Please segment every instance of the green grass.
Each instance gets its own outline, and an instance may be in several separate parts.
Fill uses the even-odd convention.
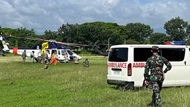
[[[83,68],[82,61],[86,58],[85,55],[78,65],[74,64],[73,62],[65,64],[63,63],[56,65],[50,65],[48,69],[46,70],[43,69],[44,64],[39,64],[35,63],[33,64],[29,63],[29,59],[27,59],[27,63],[23,64],[20,56],[10,56],[6,57],[0,57],[0,107],[146,107],[146,105],[151,99],[151,90],[142,89],[137,91],[123,91],[117,90],[112,86],[108,85],[106,81],[107,69],[106,63],[107,59],[102,57],[95,57],[87,56],[90,62],[90,68]],[[163,107],[190,107],[190,87],[182,87],[180,88],[164,88],[161,93],[163,105]]]

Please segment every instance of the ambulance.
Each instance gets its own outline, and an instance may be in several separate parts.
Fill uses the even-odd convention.
[[[129,89],[137,87],[143,87],[144,85],[144,81],[143,83],[144,77],[144,69],[147,58],[148,58],[152,55],[151,50],[151,49],[153,45],[145,45],[142,44],[138,45],[115,45],[110,47],[110,50],[108,55],[107,68],[107,83],[111,85],[115,85],[120,88],[125,89]],[[163,85],[163,87],[182,86],[189,86],[190,84],[190,46],[180,45],[170,45],[166,44],[168,45],[157,45],[155,46],[159,46],[159,53],[162,57],[163,56],[169,60],[172,66],[172,69],[165,74],[165,79]],[[165,65],[164,68],[166,67]]]

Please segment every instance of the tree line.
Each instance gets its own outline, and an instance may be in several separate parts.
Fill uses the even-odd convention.
[[[40,38],[50,40],[48,39],[64,42],[76,43],[85,44],[89,46],[93,46],[95,44],[100,45],[104,45],[103,49],[104,48],[107,49],[107,45],[109,40],[110,45],[123,44],[162,44],[166,41],[186,41],[187,44],[190,44],[189,38],[190,34],[190,24],[179,17],[176,17],[171,19],[164,24],[164,28],[166,31],[166,33],[154,32],[150,25],[148,25],[141,23],[129,23],[125,25],[118,25],[117,23],[105,22],[91,22],[80,24],[64,24],[56,31],[47,30],[43,33],[45,34],[37,35],[33,29],[29,30],[25,28],[19,28],[15,29],[9,28],[1,28],[0,26],[0,32],[2,32],[8,37],[9,41],[10,44],[15,47],[30,47],[35,45],[40,42],[39,41],[31,40],[26,40],[23,38]],[[21,38],[9,38],[10,34],[11,35],[18,37],[23,37]]]

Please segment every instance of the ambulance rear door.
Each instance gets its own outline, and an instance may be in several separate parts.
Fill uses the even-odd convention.
[[[108,70],[107,79],[111,81],[112,80],[119,81],[123,81],[124,83],[127,79],[127,70],[128,54],[128,47],[112,47],[110,50],[108,58]]]
[[[131,56],[133,57],[132,70],[132,74],[131,78],[134,82],[134,86],[139,87],[141,87],[143,85],[144,75],[144,69],[146,62],[147,59],[151,56],[152,56],[151,49],[150,47],[152,46],[139,46],[141,47],[136,47],[132,48],[133,50],[133,54]]]

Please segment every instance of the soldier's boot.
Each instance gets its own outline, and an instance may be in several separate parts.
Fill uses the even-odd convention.
[[[44,69],[47,69],[48,67],[48,65],[46,65],[45,64]]]

